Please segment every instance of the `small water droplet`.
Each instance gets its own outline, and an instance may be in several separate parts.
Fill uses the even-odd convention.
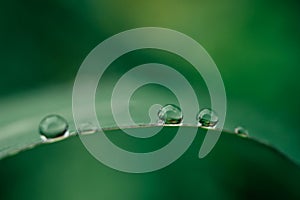
[[[218,122],[219,121],[217,113],[211,109],[206,108],[201,110],[200,110],[197,116],[197,118],[199,125],[203,127],[207,127],[214,128]]]
[[[244,128],[245,127],[238,126],[240,127],[236,127],[234,131],[235,133],[241,136],[245,137],[249,136],[248,132],[249,131]]]
[[[178,106],[171,104],[167,104],[160,109],[158,113],[159,123],[166,124],[179,124],[181,123],[183,119],[183,115],[181,110]]]
[[[58,115],[49,115],[44,118],[41,121],[39,125],[39,130],[41,138],[44,142],[50,142],[59,140],[69,136],[68,125],[67,121],[62,117]]]
[[[86,135],[93,134],[97,132],[98,130],[98,128],[92,124],[90,123],[83,123],[85,124],[81,124],[78,129],[79,134]]]

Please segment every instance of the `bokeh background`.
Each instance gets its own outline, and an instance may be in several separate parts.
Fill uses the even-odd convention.
[[[268,143],[280,151],[295,163],[300,163],[300,134],[299,130],[300,102],[299,76],[300,70],[300,5],[298,1],[292,0],[268,0],[262,1],[258,0],[182,1],[139,1],[135,0],[127,1],[88,1],[46,0],[42,1],[32,0],[27,1],[17,0],[6,1],[2,0],[0,4],[0,103],[5,100],[17,94],[24,94],[36,90],[66,83],[72,83],[81,64],[88,53],[97,45],[110,36],[129,29],[148,26],[163,27],[173,29],[186,34],[202,44],[214,60],[220,70],[226,88],[228,103],[227,119],[225,128],[231,132],[237,126],[242,126],[249,130],[250,135]],[[56,165],[44,159],[41,152],[48,151],[35,149],[32,154],[28,153],[1,161],[1,185],[5,186],[1,191],[2,199],[20,197],[17,195],[22,182],[30,184],[31,172],[35,176],[43,176],[32,172],[39,169],[40,165]],[[47,194],[58,188],[54,185],[49,185],[49,189],[37,194],[36,198],[47,199]],[[144,54],[139,54],[138,59],[162,59],[155,53],[148,52]],[[123,63],[130,63],[136,59],[132,56],[127,59],[123,59]],[[289,183],[285,183],[279,184],[278,189]],[[265,179],[272,181],[275,177],[269,177]],[[62,165],[63,170],[67,170],[68,166]],[[58,180],[63,182],[68,185],[68,180]],[[35,189],[39,191],[39,185],[34,185]],[[23,167],[29,168],[22,172]],[[26,194],[25,190],[19,194]],[[3,119],[6,113],[2,113]],[[112,180],[109,184],[115,184]],[[9,109],[14,110],[14,106]],[[48,171],[42,173],[52,173]]]

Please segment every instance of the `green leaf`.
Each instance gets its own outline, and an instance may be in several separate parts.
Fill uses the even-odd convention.
[[[233,199],[262,198],[272,198],[299,199],[300,195],[299,188],[300,168],[274,149],[250,139],[227,133],[223,133],[219,142],[209,156],[202,159],[198,159],[198,153],[206,131],[200,128],[193,143],[183,156],[166,168],[154,172],[143,174],[131,174],[120,172],[103,165],[95,159],[87,152],[78,138],[74,137],[67,140],[49,145],[44,145],[27,152],[0,161],[0,175],[4,180],[1,192],[2,199],[41,199],[46,193],[55,199],[145,199]],[[124,141],[124,133],[119,130],[110,131],[106,133],[115,144],[139,151],[144,151],[150,148],[156,148],[171,139],[176,132],[177,127],[166,127],[153,139],[161,143],[154,143],[150,138],[147,143],[144,139],[130,138]],[[143,128],[139,128],[138,132],[143,132]],[[193,127],[184,127],[188,130]],[[17,185],[14,180],[18,180]]]
[[[71,85],[60,85],[58,86],[45,88],[23,94],[20,94],[1,100],[0,108],[2,111],[0,115],[1,119],[3,119],[0,123],[0,158],[2,158],[33,147],[42,144],[38,131],[38,127],[40,120],[49,114],[59,114],[67,119],[69,123],[71,132],[75,132],[75,128],[72,116],[72,93],[71,95],[72,89]],[[148,114],[148,110],[150,106],[158,102],[162,105],[169,103],[177,103],[175,96],[161,87],[156,86],[152,87],[146,86],[135,93],[132,99],[131,109],[131,113],[137,124],[147,125],[150,121]],[[112,91],[113,85],[107,84],[106,88],[101,88],[101,92],[96,93],[96,108],[99,113],[98,117],[100,120],[102,128],[106,129],[117,128],[116,122],[115,122],[110,110],[110,98],[109,91]],[[298,161],[298,157],[293,156],[294,151],[289,151],[289,149],[282,149],[279,143],[271,143],[263,137],[265,135],[255,135],[257,139],[265,143],[269,142],[271,146],[285,152],[286,155],[296,161]],[[157,98],[150,98],[156,92],[159,94]],[[99,98],[99,93],[103,96],[104,93],[105,98]],[[228,121],[232,123],[232,119]],[[257,123],[257,127],[261,124]],[[271,137],[269,141],[273,141]]]

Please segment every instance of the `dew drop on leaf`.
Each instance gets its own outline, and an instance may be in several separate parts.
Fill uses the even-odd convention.
[[[180,124],[183,120],[183,115],[181,110],[178,106],[171,104],[167,104],[160,109],[158,113],[158,116],[160,123],[167,124]]]
[[[211,109],[206,108],[201,110],[200,110],[197,116],[197,120],[199,125],[203,127],[207,127],[214,128],[218,122],[219,120],[217,113]]]
[[[78,133],[82,135],[87,135],[96,133],[98,130],[98,128],[92,124],[87,122],[88,123],[84,123],[80,125],[78,129]]]
[[[235,133],[241,136],[247,137],[249,134],[248,133],[248,129],[247,131],[244,127],[238,126],[240,127],[236,127],[234,131]]]
[[[57,138],[66,137],[69,135],[68,128],[68,124],[66,120],[62,117],[58,115],[49,115],[44,118],[41,121],[39,125],[39,132],[42,140],[45,141],[52,140]]]

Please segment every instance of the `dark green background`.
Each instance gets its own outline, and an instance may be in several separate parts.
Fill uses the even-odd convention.
[[[227,120],[225,128],[232,131],[234,127],[241,125],[247,128],[252,136],[268,142],[299,164],[300,162],[300,136],[299,131],[300,109],[299,105],[300,99],[299,79],[300,65],[300,11],[299,1],[243,0],[198,1],[82,1],[52,0],[40,1],[34,0],[24,1],[20,0],[2,1],[0,3],[0,101],[15,94],[23,93],[47,86],[63,83],[72,83],[82,61],[91,50],[102,41],[114,34],[133,28],[151,26],[170,28],[186,34],[194,39],[204,46],[216,63],[221,73],[226,88],[228,104]],[[1,188],[0,197],[14,197],[9,193],[17,193],[22,181],[18,184],[21,175],[29,185],[33,170],[39,170],[39,161],[44,165],[56,165],[36,153],[22,155],[7,159],[1,163],[1,185],[6,186]],[[158,56],[157,52],[151,52],[132,54],[118,63],[139,63],[149,61],[164,62],[178,67],[181,62],[167,55]],[[276,172],[267,177],[262,174],[249,174],[261,178],[271,184],[280,172],[275,163],[274,167]],[[285,188],[289,183],[289,179],[284,179],[284,183],[278,182],[279,186],[273,188]],[[254,188],[261,188],[259,178],[250,186]],[[242,181],[238,178],[243,172],[242,168],[237,170],[237,177],[233,177],[237,182]],[[43,191],[40,195],[58,189],[53,185],[49,185],[49,191]],[[34,182],[36,190],[39,190],[39,182]],[[31,159],[26,159],[26,155],[35,157]],[[29,170],[22,171],[23,165]],[[243,182],[250,177],[243,177]],[[53,173],[50,170],[42,173]],[[61,166],[67,170],[69,166]],[[44,148],[43,153],[49,151]],[[231,162],[224,160],[225,164]],[[197,184],[193,182],[184,184]]]

